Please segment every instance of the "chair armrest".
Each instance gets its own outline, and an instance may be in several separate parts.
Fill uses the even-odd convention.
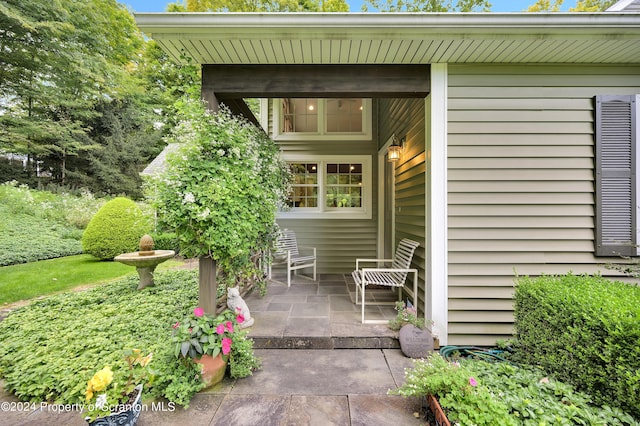
[[[311,250],[313,251],[313,255],[316,256],[316,247],[302,246],[300,246],[298,247],[299,251],[306,250]]]
[[[414,268],[403,269],[401,268],[362,268],[361,271],[364,272],[394,272],[407,273],[412,272],[417,274],[418,270]]]
[[[382,262],[391,262],[394,260],[392,259],[377,259],[361,258],[357,258],[356,261],[356,270],[360,269],[359,267],[359,263],[363,263]]]

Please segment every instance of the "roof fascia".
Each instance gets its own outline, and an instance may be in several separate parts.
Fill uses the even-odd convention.
[[[632,13],[601,12],[597,13],[136,13],[135,17],[137,24],[145,33],[172,38],[176,36],[206,38],[235,35],[265,37],[265,30],[272,35],[291,36],[295,33],[296,37],[305,36],[316,37],[320,34],[327,36],[355,36],[359,34],[375,34],[379,37],[405,37],[413,35],[446,34],[461,37],[485,35],[592,35],[600,34],[614,36],[640,34],[640,14]]]

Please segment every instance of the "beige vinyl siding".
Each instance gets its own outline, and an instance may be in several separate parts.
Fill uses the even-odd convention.
[[[420,242],[421,246],[417,249],[414,255],[413,266],[419,269],[419,307],[424,307],[425,229],[426,200],[425,187],[425,116],[424,99],[379,99],[378,118],[379,142],[384,143],[395,133],[398,138],[406,137],[405,147],[400,161],[396,163],[395,174],[395,246],[400,239],[407,238]]]
[[[600,271],[606,275],[617,275],[603,267],[611,259],[594,257],[594,99],[596,94],[625,94],[640,93],[640,67],[568,66],[449,65],[448,137],[449,339],[450,344],[493,345],[497,339],[510,337],[512,325],[512,295],[515,274],[534,275],[545,273],[593,273]]]
[[[338,140],[308,141],[288,141],[275,141],[284,153],[305,155],[370,155],[372,159],[372,219],[278,219],[277,223],[282,228],[292,229],[296,232],[299,246],[317,247],[317,272],[323,274],[349,273],[355,268],[355,258],[377,258],[377,149],[375,141],[342,141]],[[273,101],[270,101],[270,132],[273,128],[272,115]]]

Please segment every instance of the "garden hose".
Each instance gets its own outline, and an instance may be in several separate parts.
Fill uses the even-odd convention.
[[[452,361],[458,357],[479,359],[490,362],[511,362],[502,356],[507,351],[499,349],[490,349],[473,346],[453,346],[451,345],[440,348],[440,355],[448,361]]]

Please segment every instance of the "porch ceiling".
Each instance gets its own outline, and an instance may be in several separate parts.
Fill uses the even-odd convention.
[[[139,13],[135,15],[138,26],[156,41],[177,62],[185,62],[185,55],[202,64],[409,64],[448,63],[549,63],[640,64],[640,13],[606,13],[413,13],[374,13]]]

